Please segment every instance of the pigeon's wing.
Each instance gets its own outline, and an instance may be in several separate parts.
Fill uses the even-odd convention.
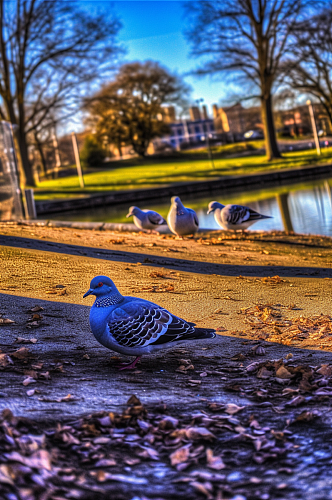
[[[153,224],[157,225],[161,225],[165,223],[166,222],[162,216],[156,212],[154,211],[148,211],[147,214],[149,221]]]
[[[273,218],[270,216],[263,215],[252,209],[248,208],[248,209],[250,213],[249,220],[261,220],[259,219]]]
[[[199,223],[198,218],[196,212],[192,209],[188,208],[187,210],[191,213],[193,214],[194,222],[197,227],[199,226]]]
[[[224,208],[227,208],[227,210],[224,209],[224,216],[226,221],[230,224],[236,225],[237,224],[242,224],[242,223],[250,220],[250,214],[251,210],[247,207],[238,205],[233,205]]]
[[[117,343],[122,346],[131,347],[144,347],[153,344],[160,344],[190,338],[195,331],[194,325],[174,316],[165,309],[150,303],[146,304],[130,302],[113,310],[107,321],[110,333]]]

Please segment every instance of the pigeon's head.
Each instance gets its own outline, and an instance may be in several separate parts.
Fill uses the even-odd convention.
[[[209,203],[208,208],[207,214],[211,214],[210,213],[215,211],[218,208],[222,209],[225,206],[220,203],[216,201],[213,201]]]
[[[83,298],[87,297],[89,295],[102,296],[111,294],[115,292],[118,292],[116,287],[112,280],[109,277],[105,276],[96,276],[91,281],[89,290],[84,294]]]
[[[177,196],[173,196],[171,199],[172,206],[173,205],[177,206],[180,205],[182,206],[182,203],[179,197]]]
[[[139,208],[135,206],[131,206],[129,209],[129,211],[127,215],[126,216],[127,218],[135,215],[139,213],[137,212],[140,212],[140,209]]]

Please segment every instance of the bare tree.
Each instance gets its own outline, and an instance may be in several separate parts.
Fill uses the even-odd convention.
[[[204,56],[211,56],[196,73],[201,74],[213,74],[224,71],[234,77],[242,75],[257,88],[261,104],[261,112],[265,136],[266,150],[268,159],[278,158],[280,155],[276,139],[273,117],[272,100],[273,88],[280,74],[282,59],[285,54],[290,33],[302,6],[302,0],[207,0],[186,3],[186,7],[189,18],[190,26],[186,34],[192,45],[192,55],[197,57]]]
[[[86,84],[101,76],[114,60],[114,56],[117,52],[115,38],[120,26],[117,20],[104,14],[93,16],[77,9],[74,3],[40,0],[14,0],[10,2],[0,0],[0,117],[18,126],[18,140],[20,155],[27,183],[33,186],[34,180],[28,153],[28,135],[45,124],[45,120],[52,109],[52,116],[62,110],[65,104],[72,112]]]
[[[290,47],[290,57],[286,64],[291,86],[299,91],[310,94],[318,100],[326,111],[329,121],[330,127],[332,127],[332,21],[332,8],[323,11],[319,14],[295,24],[292,29],[292,38],[293,42]]]
[[[90,119],[94,119],[97,134],[106,138],[118,148],[120,155],[122,145],[131,145],[135,153],[144,158],[150,142],[154,137],[158,137],[169,131],[168,125],[159,119],[158,115],[162,113],[162,106],[166,104],[185,104],[185,97],[190,88],[184,84],[180,78],[172,74],[156,62],[148,61],[144,63],[135,62],[123,65],[120,69],[114,81],[104,87],[91,98],[86,100],[86,108],[90,114]]]

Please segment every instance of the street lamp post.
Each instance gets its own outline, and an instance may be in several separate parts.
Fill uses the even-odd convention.
[[[210,147],[209,136],[208,126],[206,124],[206,129],[205,133],[206,141],[208,152],[208,156],[211,163],[213,169],[215,169],[214,160],[213,162],[212,152]],[[198,98],[200,99],[196,99],[196,102],[199,110],[200,112],[200,103],[204,102],[204,99],[202,98]],[[204,129],[204,123],[203,125],[203,131]]]
[[[319,154],[320,156],[321,152],[318,135],[317,130],[316,122],[315,119],[314,112],[311,100],[307,100],[306,103],[308,105],[311,121],[314,138],[315,143],[317,152],[318,156]]]

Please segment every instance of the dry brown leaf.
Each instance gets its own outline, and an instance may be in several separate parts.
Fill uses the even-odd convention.
[[[237,413],[246,407],[243,406],[243,407],[238,406],[235,404],[228,403],[230,404],[226,404],[225,411],[227,413],[231,415],[233,415]]]
[[[211,440],[215,439],[215,437],[207,428],[203,427],[190,427],[186,430],[186,434],[188,438],[188,439],[192,440],[201,439]]]
[[[23,380],[22,384],[25,386],[27,386],[32,383],[36,383],[37,381],[32,377],[29,376]]]
[[[12,355],[13,357],[19,359],[26,359],[28,356],[29,358],[30,353],[29,349],[25,347],[23,347],[12,353]]]
[[[189,453],[190,455],[189,449],[191,445],[186,445],[178,449],[170,455],[171,465],[174,466],[178,464],[186,462],[189,458]]]
[[[276,372],[276,377],[280,379],[290,379],[294,376],[283,366],[280,366]]]
[[[12,365],[14,364],[11,358],[8,354],[2,353],[0,353],[0,367],[2,367],[3,368],[9,366],[7,365]]]
[[[15,323],[15,321],[13,320],[8,319],[10,318],[1,318],[0,316],[0,326],[2,325],[6,325]]]
[[[208,448],[206,451],[207,465],[210,468],[216,470],[220,470],[226,467],[222,460],[220,456],[214,456],[213,453],[212,449]]]

